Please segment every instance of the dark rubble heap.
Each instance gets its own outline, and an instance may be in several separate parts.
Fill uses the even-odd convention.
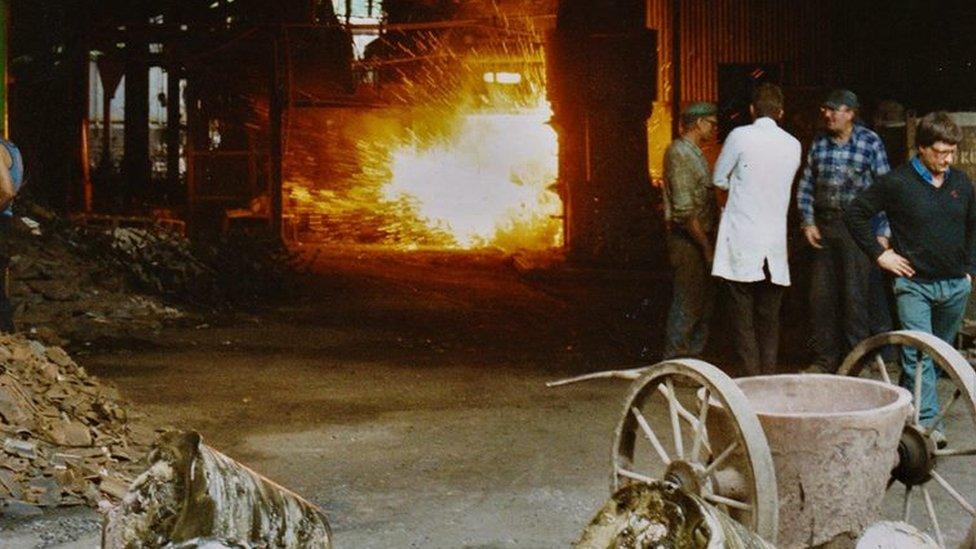
[[[243,310],[284,294],[295,287],[296,278],[304,268],[300,255],[289,251],[278,240],[256,235],[236,235],[211,242],[192,243],[183,235],[163,226],[111,227],[92,225],[77,226],[34,204],[25,204],[20,210],[27,216],[15,218],[12,233],[11,292],[18,331],[29,333],[48,344],[79,346],[104,340],[136,337],[159,330],[163,325],[181,319],[194,323],[209,312]]]
[[[140,462],[152,442],[155,433],[128,412],[117,391],[89,375],[60,347],[47,347],[37,341],[18,336],[0,335],[0,496],[0,513],[22,514],[36,508],[86,504],[94,506],[102,499],[118,500],[143,466]]]
[[[81,345],[107,338],[123,338],[160,329],[164,323],[185,317],[184,312],[149,294],[133,292],[132,285],[118,267],[98,260],[90,249],[94,240],[64,221],[40,209],[33,212],[42,221],[39,225],[30,218],[15,217],[11,239],[10,291],[15,310],[15,320],[18,331],[28,333],[48,344],[67,345]]]
[[[278,296],[287,291],[293,281],[291,276],[303,269],[300,255],[287,250],[281,242],[264,234],[232,234],[208,241],[192,242],[183,235],[163,227],[135,227],[85,232],[90,252],[102,262],[122,274],[132,289],[165,298],[169,301],[209,309],[232,309],[250,305],[265,298]]]

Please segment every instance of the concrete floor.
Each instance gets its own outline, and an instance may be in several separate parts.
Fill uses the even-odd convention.
[[[611,280],[584,273],[544,278],[519,276],[504,257],[437,254],[405,256],[349,253],[319,257],[319,277],[302,298],[276,311],[218,326],[174,330],[141,347],[79,358],[90,371],[119,385],[125,396],[161,423],[198,429],[212,445],[327,509],[338,547],[567,547],[608,495],[610,439],[627,385],[621,381],[607,380],[548,390],[545,381],[589,371],[635,366],[640,335],[626,315],[643,296],[651,299],[651,323],[659,323],[667,302],[666,286],[624,274]],[[947,513],[942,527],[960,533],[969,525],[939,494],[936,505]],[[962,466],[962,488],[976,494],[976,471]],[[958,432],[972,440],[972,422]],[[90,547],[94,541],[90,535],[73,546]],[[721,348],[713,361],[722,362]]]
[[[338,547],[552,547],[569,545],[608,495],[610,438],[626,384],[613,381],[549,390],[544,382],[590,368],[589,360],[609,360],[606,345],[581,332],[588,320],[559,297],[526,285],[501,257],[484,259],[446,257],[404,262],[381,257],[352,263],[345,257],[321,260],[326,277],[308,300],[244,324],[175,332],[155,342],[154,348],[87,357],[82,361],[94,373],[115,383],[145,411],[172,424],[199,429],[212,445],[319,504],[328,511]],[[592,367],[633,366],[609,361]]]

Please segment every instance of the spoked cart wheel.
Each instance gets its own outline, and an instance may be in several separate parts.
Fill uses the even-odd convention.
[[[769,446],[761,426],[746,397],[731,378],[713,365],[694,359],[667,360],[651,367],[630,386],[621,418],[616,428],[613,441],[611,490],[615,491],[625,485],[634,482],[650,483],[662,479],[717,506],[760,537],[775,544],[778,526],[778,500],[774,466]]]
[[[863,341],[852,350],[837,372],[841,375],[864,376],[895,384],[899,384],[900,368],[888,368],[881,355],[882,348],[889,345],[915,348],[919,353],[919,366],[922,356],[927,356],[948,377],[937,381],[940,411],[930,426],[923,426],[919,419],[922,367],[915,368],[913,403],[914,409],[905,425],[898,450],[898,460],[891,477],[884,507],[898,519],[928,529],[942,547],[957,547],[965,537],[968,528],[976,517],[976,402],[976,375],[967,360],[949,344],[931,334],[915,331],[895,331],[877,335]],[[940,436],[936,431],[941,431],[945,441],[940,445]],[[916,508],[920,503],[923,509],[920,513]]]

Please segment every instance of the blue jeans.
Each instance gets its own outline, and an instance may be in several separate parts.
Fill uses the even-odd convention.
[[[925,282],[899,277],[894,280],[893,286],[901,328],[930,333],[951,344],[961,325],[972,284],[965,277],[929,282]],[[930,358],[926,357],[922,361],[922,378],[920,419],[923,426],[928,426],[940,410],[936,388],[938,374]],[[914,376],[920,353],[914,348],[902,347],[902,363],[903,373],[901,385],[914,393]]]

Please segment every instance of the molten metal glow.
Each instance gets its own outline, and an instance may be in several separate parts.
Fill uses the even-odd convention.
[[[459,127],[450,140],[427,144],[413,144],[393,151],[391,162],[392,179],[380,190],[387,200],[408,202],[414,205],[421,220],[433,231],[449,233],[460,248],[494,246],[509,250],[520,248],[546,248],[558,245],[561,234],[561,223],[557,217],[562,212],[558,196],[547,188],[555,181],[557,168],[557,140],[555,132],[547,123],[551,113],[546,104],[532,110],[515,113],[479,113],[462,116]]]

